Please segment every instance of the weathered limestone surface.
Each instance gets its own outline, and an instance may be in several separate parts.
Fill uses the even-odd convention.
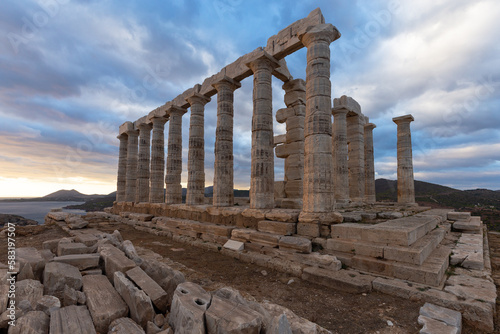
[[[178,285],[185,282],[185,278],[183,274],[179,271],[173,269],[164,263],[152,260],[147,260],[145,258],[141,264],[141,268],[167,293],[169,305],[171,303],[174,293]]]
[[[128,130],[126,133],[128,135],[127,150],[126,182],[126,202],[134,202],[136,195],[137,180],[138,152],[138,140],[139,130],[135,129],[131,121],[126,123],[130,123]]]
[[[191,205],[197,205],[204,204],[205,177],[204,166],[205,156],[204,147],[204,106],[211,100],[210,98],[198,93],[194,93],[186,98],[191,107],[189,138],[188,167],[188,179],[186,199],[186,204]]]
[[[151,203],[164,203],[164,176],[165,172],[164,141],[164,126],[168,119],[164,117],[152,117],[151,120],[153,127],[152,133],[151,156],[151,165],[150,200]]]
[[[305,135],[305,143],[303,197],[303,211],[311,213],[329,212],[333,210],[335,205],[332,170],[331,113],[330,52],[329,44],[341,36],[332,24],[321,24],[307,30],[307,32],[299,36],[300,41],[307,47],[306,90],[306,108],[304,137]]]
[[[88,247],[85,245],[81,243],[59,243],[57,249],[57,254],[58,256],[62,256],[74,254],[81,254],[88,253],[89,251]]]
[[[348,114],[346,121],[347,121],[348,158],[349,157],[348,163],[349,173],[349,195],[352,202],[361,203],[364,201],[365,193],[365,172],[364,149],[364,127],[365,121],[364,116],[361,114]]]
[[[348,160],[347,128],[346,116],[349,111],[343,108],[335,106],[332,110],[332,113],[334,117],[332,141],[333,155],[333,163],[335,191],[335,200],[339,203],[348,203],[349,199],[349,183]],[[336,101],[338,99],[334,99],[334,106]]]
[[[139,152],[138,156],[137,179],[137,184],[136,197],[135,202],[139,203],[142,202],[149,202],[150,192],[150,152],[151,134],[152,124],[147,121],[147,116],[145,116],[136,122],[136,126],[139,130]]]
[[[16,298],[16,304],[24,300],[28,300],[31,305],[33,309],[36,308],[37,302],[41,299],[44,292],[44,286],[37,280],[26,279],[21,281],[16,282],[16,292],[15,290]]]
[[[222,298],[218,296],[213,296],[209,307],[205,314],[207,327],[207,333],[259,333],[262,325],[262,316],[255,311],[241,304],[235,302],[229,299]]]
[[[115,319],[127,316],[129,311],[127,306],[116,290],[115,290],[106,276],[100,275],[88,275],[83,277],[83,291],[87,298],[87,306],[91,314],[96,331],[100,333],[107,333],[109,325]]]
[[[364,198],[366,203],[375,203],[376,199],[375,184],[374,156],[373,134],[373,130],[376,126],[372,123],[367,123],[364,127],[364,145],[365,167],[365,196]]]
[[[146,328],[148,321],[153,321],[155,314],[151,300],[146,294],[145,292],[139,289],[129,280],[126,277],[122,272],[118,271],[114,273],[114,287],[129,307],[131,318],[136,322],[142,326],[140,327]]]
[[[29,264],[33,272],[35,278],[39,280],[42,278],[45,265],[45,261],[38,250],[33,247],[23,247],[16,249],[16,260],[19,264],[19,268],[23,268],[24,264]]]
[[[218,207],[232,206],[234,203],[234,196],[233,192],[234,186],[233,173],[234,175],[233,164],[233,125],[234,109],[233,105],[234,95],[234,91],[242,85],[238,82],[233,80],[228,77],[224,77],[213,85],[217,91],[217,121],[215,147],[214,179],[213,186],[213,206]]]
[[[38,311],[41,311],[45,313],[50,316],[50,313],[57,310],[61,307],[61,303],[59,299],[57,297],[48,295],[44,295],[39,300],[38,298],[37,303],[34,309]]]
[[[39,311],[31,311],[16,320],[16,325],[9,327],[8,334],[33,334],[48,333],[49,329],[49,316],[43,312]]]
[[[182,164],[182,117],[187,111],[187,109],[172,106],[168,110],[170,117],[169,118],[168,148],[167,152],[166,175],[165,179],[166,189],[166,193],[165,202],[168,204],[180,204],[182,201],[182,188],[181,184]]]
[[[44,273],[44,294],[49,295],[53,295],[63,301],[65,285],[78,291],[82,288],[82,276],[78,268],[71,265],[65,263],[55,262],[51,262],[46,265]]]
[[[202,288],[194,283],[187,282],[178,285],[175,291],[172,303],[171,311],[169,319],[169,323],[176,333],[195,334],[202,334],[206,333],[205,328],[205,313],[211,301],[211,295]]]
[[[75,254],[60,256],[53,259],[54,262],[59,262],[68,264],[76,267],[80,270],[83,270],[98,267],[99,263],[100,255],[95,253],[90,254]]]
[[[126,177],[127,157],[128,135],[124,134],[120,134],[117,138],[118,138],[120,142],[119,149],[118,169],[117,176],[117,189],[116,202],[122,202],[126,200]]]
[[[129,270],[136,266],[135,262],[125,256],[124,253],[115,247],[110,245],[105,245],[102,249],[100,253],[102,258],[103,258],[105,271],[106,275],[110,280],[114,280],[114,273],[117,271],[124,273]]]
[[[134,268],[126,272],[127,277],[135,283],[139,288],[145,292],[155,306],[164,313],[166,312],[168,304],[168,297],[166,292],[150,277],[139,267]]]
[[[279,66],[279,62],[264,51],[258,58],[247,64],[254,74],[253,103],[252,130],[251,169],[250,194],[250,208],[274,208],[274,160],[273,143],[274,139],[273,132],[272,88],[272,70]]]
[[[110,325],[108,334],[145,334],[144,330],[135,322],[130,318],[124,317],[123,318],[119,318],[114,320]]]
[[[406,115],[404,116],[396,117],[392,119],[397,125],[397,159],[398,165],[397,174],[398,180],[397,184],[398,192],[398,203],[405,204],[415,204],[414,176],[413,171],[412,148],[411,139],[410,122],[414,121],[413,115]]]
[[[50,334],[95,334],[96,332],[89,312],[86,306],[67,306],[54,311],[50,313]]]

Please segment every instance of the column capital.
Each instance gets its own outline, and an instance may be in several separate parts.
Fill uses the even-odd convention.
[[[335,107],[331,109],[332,114],[334,117],[338,115],[342,115],[346,116],[347,115],[349,111],[343,107]]]
[[[149,131],[151,130],[153,126],[152,123],[143,123],[138,125],[138,129],[141,131]]]
[[[133,129],[129,129],[126,133],[129,137],[138,136],[139,134],[139,130],[134,128]]]
[[[402,116],[396,117],[395,117],[392,119],[394,123],[399,124],[409,123],[413,121],[414,121],[414,117],[410,114]]]
[[[245,64],[248,67],[255,73],[257,70],[262,69],[267,69],[271,71],[276,68],[280,67],[280,64],[278,60],[277,60],[266,52],[264,51],[263,51],[259,54],[258,54],[256,58],[249,62]]]
[[[226,76],[223,76],[222,78],[212,84],[213,87],[218,91],[223,87],[227,87],[231,89],[233,91],[241,87],[241,83],[234,80]]]
[[[331,24],[320,24],[310,28],[304,33],[298,36],[303,45],[307,47],[311,44],[318,41],[325,42],[329,44],[338,39],[341,35],[337,28]]]
[[[181,115],[181,116],[187,112],[187,109],[185,108],[180,107],[172,105],[167,109],[167,113],[169,116],[176,115]]]
[[[125,133],[121,133],[123,134],[119,134],[117,137],[117,139],[121,140],[119,141],[123,140],[128,139],[128,135]]]
[[[169,117],[161,117],[153,115],[154,116],[150,117],[148,115],[148,121],[149,119],[154,126],[156,124],[163,125],[169,120]]]
[[[185,99],[191,106],[194,104],[200,104],[204,106],[206,104],[211,101],[211,98],[202,94],[194,92],[193,93],[185,98]]]
[[[288,81],[282,85],[283,90],[288,91],[294,91],[296,90],[305,92],[306,90],[306,81],[300,78],[296,78],[298,79],[295,79]]]
[[[124,122],[121,126],[120,124],[119,130],[119,134],[127,134],[127,132],[134,129],[134,124],[132,122],[128,121],[126,122]]]
[[[373,123],[368,123],[364,125],[364,129],[367,130],[372,130],[377,127],[376,126],[374,123]]]

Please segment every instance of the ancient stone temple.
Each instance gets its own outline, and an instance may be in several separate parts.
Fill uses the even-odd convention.
[[[350,96],[332,97],[330,73],[330,44],[341,36],[333,25],[326,23],[320,10],[316,9],[305,18],[295,22],[268,39],[267,44],[241,57],[215,74],[133,122],[126,122],[118,128],[120,142],[116,201],[109,211],[110,219],[132,225],[136,228],[222,253],[242,261],[259,264],[330,288],[357,293],[376,291],[434,303],[463,312],[465,319],[479,328],[492,330],[495,305],[495,287],[488,278],[491,272],[482,222],[477,216],[415,205],[415,195],[410,124],[415,119],[408,115],[393,118],[397,135],[397,202],[376,202],[375,189],[374,132],[376,127],[362,111],[362,106]],[[241,202],[234,198],[233,125],[238,113],[234,108],[234,94],[243,80],[253,77],[253,98],[251,166],[249,199]],[[307,48],[306,78],[293,78],[287,67],[286,57],[302,48]],[[205,151],[205,112],[209,103],[216,107],[215,149],[213,153]],[[187,190],[184,204],[181,181],[183,169],[182,123],[189,120],[189,143],[187,149]],[[209,153],[214,155],[213,198],[205,198],[205,158]],[[283,82],[285,108],[273,110],[272,76]],[[284,179],[276,180],[274,171],[275,159],[284,159]],[[286,126],[286,133],[273,133],[274,120]],[[455,275],[449,275],[449,262],[464,269]],[[474,286],[484,287],[484,296],[475,294]]]

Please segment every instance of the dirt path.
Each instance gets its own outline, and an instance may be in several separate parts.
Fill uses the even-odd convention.
[[[246,297],[254,298],[258,301],[266,300],[289,308],[297,314],[319,324],[335,333],[419,333],[420,327],[417,322],[418,313],[421,303],[374,292],[362,295],[357,295],[333,290],[266,268],[248,264],[215,252],[197,248],[162,237],[139,231],[127,225],[90,224],[96,228],[108,232],[118,229],[124,238],[132,241],[135,246],[149,249],[176,262],[175,266],[185,274],[187,280],[200,284],[207,290],[213,290],[228,285],[238,289]],[[41,226],[32,228],[33,232],[22,236],[18,232],[17,247],[41,247],[43,241],[62,237],[68,235],[58,228],[47,228]],[[0,250],[0,261],[6,263],[6,250],[3,246]],[[465,327],[463,333],[476,333],[473,329]]]

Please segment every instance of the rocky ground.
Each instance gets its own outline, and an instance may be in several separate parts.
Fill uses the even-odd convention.
[[[96,224],[92,222],[89,227],[94,227],[105,232],[112,232],[116,229],[120,231],[124,239],[130,240],[141,253],[152,251],[172,260],[171,267],[183,272],[187,280],[198,284],[210,291],[229,285],[237,289],[246,297],[252,297],[261,302],[266,300],[289,308],[298,315],[317,323],[335,333],[418,333],[420,328],[417,322],[418,313],[421,303],[374,292],[367,294],[356,295],[327,289],[321,286],[288,275],[255,265],[250,265],[218,253],[196,248],[162,237],[139,231],[128,225],[115,223]],[[16,247],[35,247],[40,249],[43,241],[69,236],[58,226],[36,226],[18,227],[16,233]],[[500,253],[494,250],[500,249],[500,237],[495,236],[491,243],[494,272],[498,271],[495,258],[500,257]],[[0,262],[6,263],[7,258],[7,249],[3,246],[0,250]],[[481,333],[470,327],[464,327],[463,333]],[[496,321],[497,329],[500,324],[500,318],[497,314]]]
[[[1,214],[0,212],[0,228],[4,227],[8,222],[13,223],[17,226],[38,225],[38,222],[34,220],[28,219],[21,216],[9,214]]]

